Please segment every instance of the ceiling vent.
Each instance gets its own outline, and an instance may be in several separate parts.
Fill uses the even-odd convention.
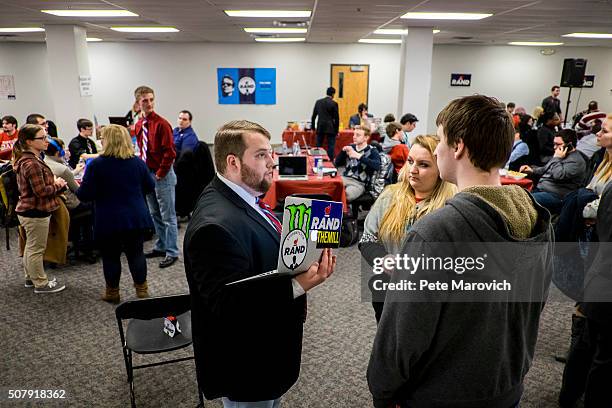
[[[152,41],[152,39],[151,38],[141,37],[135,38],[131,37],[133,38],[126,38],[127,41]]]
[[[460,41],[471,40],[474,38],[470,36],[454,36],[456,37],[452,37],[452,39],[458,40]]]

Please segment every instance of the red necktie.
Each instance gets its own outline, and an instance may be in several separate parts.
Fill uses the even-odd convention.
[[[282,225],[281,223],[272,212],[271,207],[262,200],[259,198],[257,198],[257,203],[266,217],[269,219],[280,236],[281,234],[282,229]]]

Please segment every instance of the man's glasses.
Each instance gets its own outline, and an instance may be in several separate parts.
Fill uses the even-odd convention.
[[[44,137],[36,137],[32,139],[34,140],[45,140],[49,137],[45,136],[42,136]]]
[[[232,83],[224,82],[222,83],[222,87],[230,87],[234,85]]]

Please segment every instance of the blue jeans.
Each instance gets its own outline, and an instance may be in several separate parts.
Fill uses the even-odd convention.
[[[532,195],[536,202],[547,209],[548,209],[551,214],[559,214],[561,210],[563,204],[563,200],[558,194],[543,191],[535,190]]]
[[[179,253],[177,241],[178,237],[177,219],[175,209],[175,197],[176,175],[171,167],[165,177],[160,180],[156,179],[154,192],[147,195],[147,201],[150,212],[153,219],[155,230],[158,237],[154,247],[155,251],[165,252],[168,257],[178,257]],[[155,172],[151,171],[153,177],[155,178]]]
[[[280,408],[280,398],[273,400],[259,401],[249,402],[237,401],[233,401],[227,398],[223,397],[222,400],[224,408]]]

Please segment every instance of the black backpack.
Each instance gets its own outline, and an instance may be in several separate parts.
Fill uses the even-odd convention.
[[[0,226],[7,228],[17,227],[19,224],[15,210],[19,197],[19,192],[17,182],[16,174],[10,164],[0,167]]]
[[[358,227],[357,220],[349,216],[345,215],[342,220],[341,232],[340,239],[340,247],[348,247],[356,244],[359,239],[359,232]]]

